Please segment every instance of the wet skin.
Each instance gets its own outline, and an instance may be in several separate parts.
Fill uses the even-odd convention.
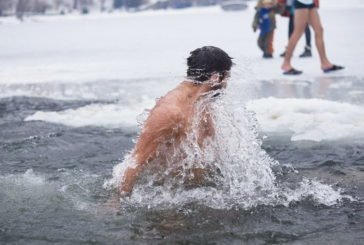
[[[136,144],[132,152],[132,156],[135,162],[135,165],[127,168],[121,181],[120,192],[123,195],[130,195],[138,177],[149,162],[150,164],[155,158],[162,159],[169,152],[157,150],[163,145],[171,144],[170,149],[175,149],[191,131],[193,120],[197,112],[197,104],[208,94],[226,87],[226,79],[221,79],[218,74],[213,74],[209,80],[202,83],[198,83],[191,81],[183,81],[174,89],[158,100],[155,106],[151,111],[146,121]],[[211,117],[208,111],[208,105],[201,113],[202,120],[199,124],[196,137],[199,147],[202,148],[205,140],[214,136],[214,129]],[[195,178],[192,182],[200,182],[205,172],[200,169],[192,169]]]

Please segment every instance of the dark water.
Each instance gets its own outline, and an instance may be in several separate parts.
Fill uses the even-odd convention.
[[[277,176],[279,181],[296,181],[294,175],[289,174],[292,168],[285,164],[289,164],[299,171],[297,175],[319,180],[332,186],[336,189],[342,188],[342,193],[353,197],[360,201],[352,201],[345,199],[336,205],[328,206],[316,203],[309,197],[299,202],[293,202],[288,207],[279,205],[256,206],[247,210],[239,207],[228,209],[214,209],[195,203],[163,209],[138,208],[118,203],[114,192],[103,188],[103,182],[111,177],[113,167],[133,145],[132,139],[136,137],[137,129],[123,128],[114,129],[98,127],[81,127],[75,128],[39,121],[23,121],[26,117],[38,111],[57,111],[84,106],[95,102],[95,100],[55,100],[43,98],[13,96],[0,99],[0,244],[262,244],[364,244],[364,185],[364,140],[346,140],[314,143],[307,141],[291,142],[288,136],[271,135],[263,141],[263,147],[269,155],[280,162],[281,175]],[[350,86],[339,93],[335,88],[325,90],[325,94],[312,92],[318,90],[309,86],[302,90],[300,86],[304,81],[289,85],[294,94],[283,93],[286,83],[263,83],[259,94],[263,96],[272,95],[279,97],[298,97],[309,98],[316,97],[361,104],[364,98],[351,91],[363,91],[363,81],[356,78],[332,78],[329,83],[351,82]],[[97,103],[111,103],[107,99]]]

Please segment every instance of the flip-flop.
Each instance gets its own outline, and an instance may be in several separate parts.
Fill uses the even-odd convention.
[[[303,73],[302,71],[297,70],[293,68],[289,69],[288,71],[284,71],[283,74],[286,75],[299,75]]]
[[[343,66],[333,65],[329,68],[323,69],[323,72],[326,73],[327,73],[340,70],[344,69],[344,68]]]

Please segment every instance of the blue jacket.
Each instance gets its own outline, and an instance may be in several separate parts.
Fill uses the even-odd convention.
[[[269,32],[273,29],[273,24],[270,18],[270,12],[273,10],[270,8],[260,8],[258,11],[258,18],[259,28],[261,31],[261,33],[259,34],[263,35]]]

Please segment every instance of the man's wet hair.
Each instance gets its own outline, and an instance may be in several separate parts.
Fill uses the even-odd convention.
[[[220,73],[221,79],[224,79],[230,70],[233,64],[232,59],[226,52],[219,48],[211,46],[203,46],[205,47],[198,48],[190,52],[190,56],[187,59],[187,67],[188,65],[187,74],[188,78],[198,82],[203,82],[208,80],[214,72]]]

